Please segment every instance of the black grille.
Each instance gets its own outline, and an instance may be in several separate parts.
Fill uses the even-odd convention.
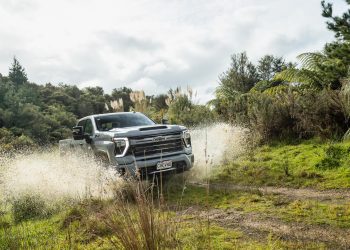
[[[136,140],[138,139],[134,137],[135,145],[131,145],[128,152],[136,157],[145,156],[149,156],[157,154],[161,154],[175,152],[183,150],[184,144],[183,146],[183,141],[180,133],[175,135],[170,135],[154,136],[146,138],[143,137],[141,140]]]

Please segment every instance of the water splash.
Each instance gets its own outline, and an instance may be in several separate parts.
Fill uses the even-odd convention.
[[[238,127],[223,123],[219,123],[208,126],[191,130],[193,151],[195,156],[195,164],[191,175],[196,178],[201,178],[206,176],[211,170],[219,165],[231,160],[243,153],[246,149],[246,141],[248,130],[241,127]]]
[[[25,194],[39,195],[46,200],[73,199],[80,199],[88,197],[110,197],[113,193],[113,186],[120,179],[114,170],[107,168],[90,158],[86,157],[79,157],[75,155],[67,155],[61,158],[56,149],[55,151],[40,153],[34,153],[27,155],[16,155],[14,159],[9,159],[4,156],[0,168],[0,191],[5,199],[10,200]]]
[[[27,194],[38,195],[48,201],[55,201],[66,198],[73,199],[82,199],[88,197],[96,197],[101,198],[113,196],[117,185],[122,185],[121,178],[116,174],[115,170],[105,167],[88,157],[73,155],[68,155],[64,157],[60,157],[57,150],[41,153],[33,153],[24,155],[18,154],[14,157],[0,156],[0,199],[10,200],[22,195]],[[231,126],[227,124],[215,124],[211,126],[195,129],[191,131],[193,148],[195,156],[195,165],[190,174],[197,179],[204,177],[216,166],[228,160],[232,159],[244,151],[245,139],[247,130],[237,127]]]

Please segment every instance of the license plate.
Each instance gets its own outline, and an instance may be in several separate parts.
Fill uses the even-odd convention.
[[[172,162],[171,160],[167,160],[167,161],[158,162],[157,165],[157,170],[162,170],[167,169],[172,167]]]

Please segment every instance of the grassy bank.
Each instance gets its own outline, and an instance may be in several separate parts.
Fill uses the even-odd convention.
[[[314,141],[305,141],[294,145],[278,143],[259,147],[254,150],[223,166],[215,168],[213,175],[211,180],[215,182],[227,182],[249,186],[275,186],[292,187],[296,188],[301,187],[310,187],[320,189],[331,189],[350,188],[350,142],[341,142],[335,143]]]

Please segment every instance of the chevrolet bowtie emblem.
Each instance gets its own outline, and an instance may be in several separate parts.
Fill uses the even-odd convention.
[[[157,136],[159,137],[154,137],[153,140],[154,142],[163,141],[167,138],[163,136]]]

